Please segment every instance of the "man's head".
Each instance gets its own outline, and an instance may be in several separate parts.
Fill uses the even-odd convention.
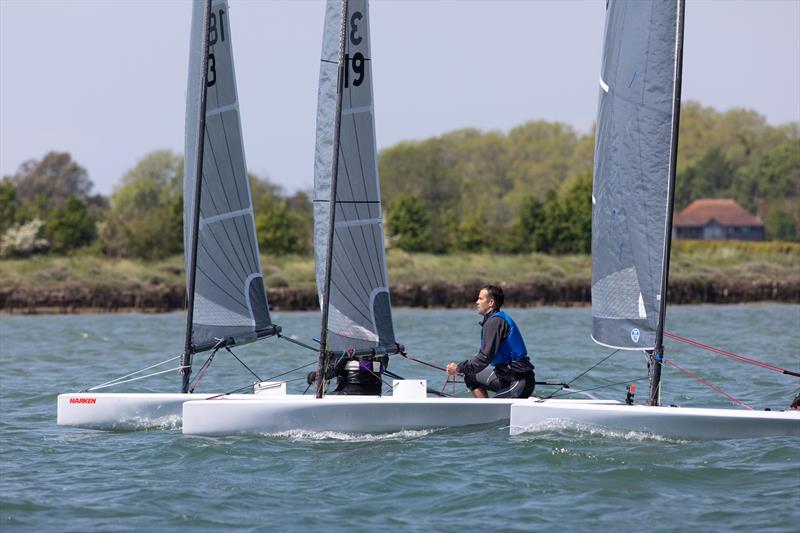
[[[500,287],[492,285],[485,285],[480,289],[478,297],[476,301],[476,308],[478,313],[484,316],[490,312],[499,310],[502,306],[504,302],[504,295],[503,291]]]

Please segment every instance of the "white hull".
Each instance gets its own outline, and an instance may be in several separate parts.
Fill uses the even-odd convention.
[[[283,397],[260,398],[251,396],[247,399],[225,397],[216,399],[190,401],[183,404],[183,434],[208,435],[272,434],[294,430],[309,431],[329,431],[363,433],[378,433],[439,428],[451,428],[509,421],[511,405],[516,402],[532,400],[456,398],[409,398],[386,396],[328,396],[320,400],[311,396],[290,395]],[[589,400],[550,400],[555,403],[618,403]]]
[[[800,436],[800,411],[759,411],[701,408],[659,407],[638,405],[556,404],[548,402],[517,402],[511,406],[510,431],[511,435],[552,429],[554,424],[577,425],[647,433],[676,439],[710,440],[752,438],[774,436]]]
[[[180,427],[183,403],[191,399],[203,399],[212,396],[211,394],[150,393],[68,393],[57,396],[57,425],[106,430],[133,430],[154,428]]]

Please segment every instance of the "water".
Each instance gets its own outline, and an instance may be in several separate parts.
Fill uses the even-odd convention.
[[[389,530],[414,531],[475,529],[513,531],[549,530],[657,530],[800,531],[800,454],[796,437],[714,442],[681,442],[644,434],[553,427],[538,433],[510,437],[506,426],[368,435],[313,433],[218,438],[184,437],[177,428],[127,433],[111,433],[56,427],[56,394],[94,385],[181,352],[184,315],[0,316],[0,530],[5,531],[168,531],[189,527],[196,531],[243,530]],[[669,309],[668,330],[790,369],[800,368],[800,305],[677,306]],[[610,353],[589,341],[589,308],[509,310],[526,336],[539,379],[571,379]],[[800,381],[670,342],[666,352],[679,364],[754,407],[785,407],[796,392]],[[472,355],[478,338],[477,316],[466,310],[397,310],[395,319],[398,336],[416,356],[440,365]],[[263,379],[313,361],[314,355],[277,338],[234,350]],[[664,375],[664,404],[731,407],[731,401],[671,368]],[[620,352],[573,385],[592,388],[645,377],[641,355]],[[229,354],[218,355],[201,390],[229,391],[254,380]],[[303,341],[317,334],[318,313],[275,313],[274,320]],[[389,367],[401,376],[427,378],[431,386],[442,387],[443,373],[395,357]],[[173,391],[179,384],[173,373],[125,386],[133,391]],[[290,392],[304,392],[303,370],[288,376]],[[595,391],[605,397],[624,399],[624,384]],[[637,402],[643,401],[647,384],[639,383]]]

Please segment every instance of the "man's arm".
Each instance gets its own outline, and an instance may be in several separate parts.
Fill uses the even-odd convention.
[[[491,362],[496,354],[502,340],[508,335],[509,329],[508,324],[501,317],[493,316],[486,321],[483,326],[483,342],[481,347],[477,354],[471,359],[463,362],[458,365],[458,372],[462,374],[476,374],[486,368]]]

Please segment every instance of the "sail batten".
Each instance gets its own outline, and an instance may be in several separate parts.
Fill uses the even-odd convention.
[[[187,262],[187,277],[194,276],[194,292],[191,296],[191,343],[193,353],[224,344],[249,342],[274,331],[269,313],[260,260],[251,195],[246,168],[233,61],[230,24],[227,0],[214,0],[211,4],[207,30],[203,27],[203,12],[207,7],[204,1],[196,0],[193,5],[187,108],[184,190],[184,240]],[[196,81],[202,77],[203,50],[201,45],[206,31],[208,48],[205,94],[204,125],[200,124],[198,108],[203,88]],[[200,189],[196,240],[193,227],[189,222],[195,214],[195,200],[191,192]],[[197,169],[198,148],[200,141],[202,145],[201,169]],[[194,254],[197,258],[194,265],[188,260]]]
[[[663,322],[672,191],[677,138],[674,129],[677,123],[678,108],[675,104],[679,89],[680,34],[678,30],[681,0],[625,2],[612,0],[608,3],[603,61],[599,81],[599,98],[594,167],[592,236],[592,338],[600,344],[623,349],[652,350],[658,347]]]
[[[366,1],[347,1],[330,0],[327,4],[320,66],[315,163],[314,230],[317,284],[323,316],[327,322],[325,350],[336,351],[384,348],[395,345],[386,267],[375,135],[368,5]],[[342,77],[339,81],[340,55],[343,62]],[[330,255],[330,273],[326,272],[328,252]],[[336,190],[332,190],[335,164]],[[337,95],[341,98],[337,118]],[[341,83],[341,93],[337,92],[337,83]]]

